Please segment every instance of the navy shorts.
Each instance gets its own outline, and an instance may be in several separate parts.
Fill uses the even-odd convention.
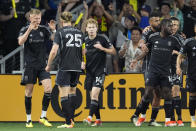
[[[92,89],[92,87],[97,87],[103,89],[103,86],[105,78],[105,73],[95,74],[97,73],[93,74],[88,72],[87,71],[84,85],[85,89],[91,91]]]
[[[41,84],[41,81],[47,79],[51,79],[50,75],[51,74],[44,69],[45,68],[39,69],[34,68],[26,67],[28,68],[24,68],[24,70],[22,74],[21,86],[22,85],[31,84],[35,84],[37,83],[37,79],[39,80],[39,84]]]
[[[195,93],[196,91],[196,79],[194,78],[195,79],[187,77],[186,82],[186,86],[187,90],[191,93]]]
[[[76,87],[79,81],[80,73],[81,72],[70,71],[66,71],[58,70],[56,77],[56,84],[61,87]]]
[[[146,87],[147,86],[156,87],[158,86],[162,87],[166,87],[171,88],[171,76],[165,75],[164,75],[157,73],[148,72],[145,82]]]

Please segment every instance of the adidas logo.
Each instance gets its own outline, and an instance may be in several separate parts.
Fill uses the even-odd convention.
[[[158,41],[155,41],[155,44],[158,44]]]
[[[196,49],[196,47],[191,48],[194,50]]]

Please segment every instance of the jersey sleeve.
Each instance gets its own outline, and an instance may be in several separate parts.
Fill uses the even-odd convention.
[[[25,35],[24,34],[27,30],[29,28],[25,27],[22,27],[20,31],[19,32],[19,36],[17,37],[23,36],[21,35]]]
[[[104,39],[105,43],[104,41],[104,47],[109,48],[113,45],[112,44],[109,39],[106,35],[103,35],[103,37],[105,40]]]
[[[188,53],[188,45],[186,40],[180,50],[180,54],[185,55]]]
[[[149,35],[150,30],[147,31],[142,33],[142,38],[141,39],[145,41],[145,43],[148,41]]]
[[[53,43],[60,45],[62,36],[61,35],[61,34],[58,30],[55,34],[55,35]]]
[[[46,28],[45,26],[45,32],[44,30],[45,34],[45,38],[47,39],[51,39],[50,38],[52,34],[52,33],[47,26]]]

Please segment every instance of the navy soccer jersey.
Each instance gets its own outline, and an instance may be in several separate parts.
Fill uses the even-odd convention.
[[[148,46],[149,53],[148,51],[148,53],[145,57],[143,61],[142,69],[144,73],[148,68],[148,65],[150,60],[151,50],[151,46]],[[148,44],[149,36],[154,33],[156,33],[151,29],[149,29],[149,30],[143,33],[142,36],[142,40],[144,40],[147,46]]]
[[[151,56],[149,64],[149,72],[157,73],[160,74],[165,75],[169,75],[170,73],[171,66],[172,52],[173,50],[177,50],[177,46],[178,42],[173,36],[163,37],[161,37],[159,32],[158,32],[151,35],[150,34],[149,41],[149,46],[151,46]]]
[[[112,45],[107,37],[108,36],[97,34],[97,36],[92,40],[88,38],[88,35],[85,39],[86,49],[87,50],[86,53],[86,70],[91,73],[102,73],[106,72],[106,54],[105,52],[100,50],[100,49],[95,48],[94,45],[98,43],[102,45],[102,46],[106,48],[110,48]]]
[[[59,62],[59,69],[61,70],[70,71],[74,71],[81,72],[82,53],[83,35],[83,34],[79,29],[69,26],[67,26],[60,29],[56,32],[54,40],[54,44],[58,44],[59,45],[59,49],[60,53],[59,54],[60,61]]]
[[[37,30],[32,30],[29,35],[25,43],[24,44],[24,66],[27,67],[31,67],[44,68],[46,67],[47,59],[47,52],[46,54],[47,48],[47,44],[50,38],[51,34],[51,33],[47,27],[45,26],[40,25]],[[27,30],[29,26],[26,26],[21,29],[19,33],[19,37],[23,35]]]
[[[196,39],[193,37],[194,38],[190,38],[186,40],[185,41],[180,51],[180,53],[187,56],[188,58],[188,69],[187,74],[190,78],[194,78],[195,80],[196,76]]]
[[[184,40],[184,38],[178,33],[174,34],[173,36],[176,40],[177,41],[175,50],[179,52],[183,44]],[[172,73],[172,74],[176,74],[176,66],[177,54],[173,54],[172,57],[171,65]]]

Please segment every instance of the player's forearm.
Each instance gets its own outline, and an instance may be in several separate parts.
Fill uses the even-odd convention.
[[[176,64],[176,68],[180,68],[180,66],[182,62],[182,57],[183,59],[182,54],[179,54],[177,58]]]
[[[57,53],[53,51],[51,51],[49,56],[48,63],[48,64],[46,65],[51,66],[53,61],[56,56]]]
[[[116,55],[116,51],[114,47],[112,45],[112,48],[103,48],[103,51],[107,53],[112,55]]]
[[[21,36],[18,38],[18,43],[19,45],[23,45],[26,41],[31,31],[29,28],[28,28],[26,32]]]
[[[51,66],[54,59],[56,57],[59,46],[60,45],[58,45],[55,43],[54,43],[50,53],[49,55],[48,64],[46,65]]]

